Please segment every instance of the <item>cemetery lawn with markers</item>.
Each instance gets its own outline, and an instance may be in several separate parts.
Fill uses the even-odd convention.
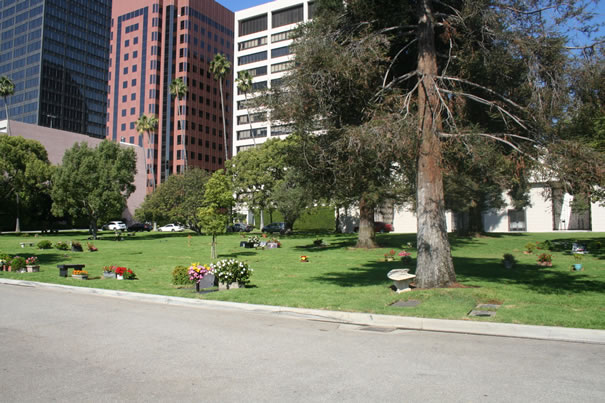
[[[415,273],[415,234],[377,234],[381,248],[370,250],[355,250],[356,234],[302,233],[279,237],[281,248],[264,250],[240,247],[240,242],[247,240],[236,233],[218,237],[218,259],[231,258],[247,262],[254,271],[247,288],[197,294],[193,285],[176,286],[171,283],[173,270],[176,265],[188,266],[193,262],[210,263],[210,237],[196,235],[187,231],[180,233],[138,233],[119,242],[114,240],[113,233],[101,233],[101,240],[87,241],[88,233],[82,230],[49,235],[0,234],[0,254],[38,257],[40,273],[0,272],[0,278],[17,279],[76,286],[118,290],[174,296],[270,305],[433,318],[601,329],[605,329],[605,233],[486,234],[480,237],[462,237],[450,234],[457,282],[452,288],[424,290],[418,289],[398,294],[391,288],[393,282],[386,277],[390,270],[405,267],[397,254],[404,250],[411,252],[410,272]],[[103,266],[125,266],[136,273],[137,280],[117,280],[103,278]],[[60,277],[57,264],[84,264],[89,276],[88,280]],[[79,241],[85,251],[76,252],[54,249],[39,249],[35,246],[44,239],[53,243]],[[571,252],[573,243],[587,244],[589,252],[582,257],[583,271],[573,271],[572,266],[576,262]],[[493,318],[469,317],[469,312],[480,304],[500,305]],[[513,254],[518,263],[511,269],[505,269],[501,261],[504,253]],[[537,264],[538,256],[543,253],[552,254],[552,267],[542,267]],[[525,254],[528,244],[537,244],[548,240],[552,249],[536,249],[530,254]],[[418,300],[418,305],[411,307],[390,306],[396,301]],[[87,249],[87,242],[92,242],[98,251],[92,252]],[[394,261],[385,261],[385,254],[389,254],[395,252]],[[323,246],[313,245],[316,239],[322,239]],[[301,256],[307,256],[309,262],[301,262]]]

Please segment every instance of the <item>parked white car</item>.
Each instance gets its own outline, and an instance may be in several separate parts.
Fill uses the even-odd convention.
[[[125,223],[121,221],[112,221],[107,224],[107,229],[110,230],[117,231],[115,230],[120,230],[124,231],[127,230],[127,227]]]
[[[163,226],[158,228],[157,230],[161,232],[180,232],[184,231],[184,228],[181,226],[177,224],[167,224]]]

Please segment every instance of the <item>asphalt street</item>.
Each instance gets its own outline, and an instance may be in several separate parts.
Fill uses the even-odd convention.
[[[375,328],[288,317],[272,313],[238,311],[211,307],[174,306],[59,290],[0,284],[0,402],[60,401],[65,402],[145,401],[272,402],[547,402],[605,402],[605,345]]]

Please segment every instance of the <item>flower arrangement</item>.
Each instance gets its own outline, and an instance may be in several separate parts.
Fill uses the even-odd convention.
[[[277,248],[280,248],[281,247],[281,243],[279,239],[275,238],[274,238],[269,241],[271,243],[273,243],[277,245]]]
[[[543,253],[538,256],[538,260],[537,261],[539,265],[544,266],[552,266],[552,256],[551,254]]]
[[[104,266],[103,269],[104,272],[108,273],[112,273],[116,272],[116,266]]]
[[[395,250],[391,249],[389,252],[384,254],[385,261],[393,261],[394,259],[395,254],[396,254]]]
[[[536,244],[532,243],[533,242],[529,242],[525,245],[526,251],[524,251],[525,254],[529,254],[533,253],[533,252],[536,248]]]
[[[251,244],[256,245],[260,244],[260,238],[257,236],[248,236],[248,238],[247,242]],[[265,233],[264,235],[266,235]]]
[[[300,261],[303,262],[309,262],[309,261],[308,257],[303,255],[304,256],[300,256]]]
[[[85,270],[80,270],[74,269],[72,273],[72,275],[88,275],[88,272]]]
[[[50,249],[52,246],[52,242],[48,240],[42,240],[37,243],[37,248],[40,249]]]
[[[98,251],[98,248],[94,246],[94,244],[87,242],[87,247],[90,252],[93,252]]]
[[[220,283],[224,283],[229,284],[238,282],[243,283],[247,282],[253,271],[248,265],[247,263],[238,261],[234,259],[224,259],[210,265],[211,269]]]
[[[135,279],[136,277],[135,273],[131,270],[125,267],[116,267],[115,270],[116,275],[120,276],[124,279]]]
[[[83,250],[81,243],[77,241],[71,241],[71,250],[74,251],[82,252]]]
[[[198,284],[207,274],[213,273],[213,267],[206,265],[202,265],[199,263],[192,263],[188,270],[189,280],[193,281]]]
[[[583,255],[578,253],[574,253],[573,256],[574,256],[574,260],[579,263],[582,261],[583,257]]]
[[[411,263],[412,259],[411,257],[411,253],[406,251],[402,251],[398,253],[398,255],[401,259],[404,264],[408,264]]]
[[[38,261],[38,258],[36,256],[32,256],[27,258],[26,259],[26,265],[36,265]]]

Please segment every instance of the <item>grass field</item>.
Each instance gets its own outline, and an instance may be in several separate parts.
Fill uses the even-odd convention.
[[[197,236],[191,233],[141,233],[120,242],[112,240],[114,234],[103,234],[103,238],[94,242],[98,252],[86,251],[87,234],[83,232],[61,233],[56,235],[18,236],[8,234],[0,235],[0,253],[24,256],[38,256],[41,267],[40,273],[24,273],[0,272],[0,278],[8,278],[195,298],[201,298],[250,303],[423,317],[470,320],[467,314],[479,303],[503,304],[494,318],[476,318],[472,320],[587,328],[605,329],[605,235],[598,233],[493,234],[478,238],[450,237],[459,288],[419,290],[398,294],[393,291],[386,275],[389,270],[404,267],[400,261],[385,262],[383,256],[392,249],[399,251],[409,242],[415,243],[415,234],[379,234],[378,239],[383,248],[372,250],[357,250],[352,248],[356,239],[354,235],[321,234],[326,247],[313,247],[315,235],[301,234],[280,237],[282,248],[262,250],[240,248],[240,234],[232,234],[219,237],[218,251],[221,258],[229,257],[247,261],[254,271],[248,288],[197,295],[192,286],[180,287],[171,285],[171,271],[177,265],[189,266],[191,262],[210,263],[210,238]],[[553,267],[539,267],[536,262],[538,250],[531,255],[523,254],[526,243],[556,240],[559,250],[550,252],[553,256]],[[574,260],[570,252],[572,242],[578,240],[589,243],[598,241],[604,246],[583,257],[584,270],[577,272],[569,270]],[[56,265],[63,263],[84,263],[91,278],[86,281],[59,277]],[[122,281],[103,279],[101,268],[106,265],[126,266],[137,274],[138,281]],[[56,249],[40,250],[35,247],[38,242],[46,239],[52,242],[78,240],[84,247],[84,252],[60,251]],[[500,261],[504,253],[513,253],[519,262],[512,270],[505,270]],[[417,307],[392,307],[391,303],[410,299],[421,301]],[[35,246],[22,248],[19,242],[33,242]],[[308,255],[309,263],[300,263],[300,255]],[[416,250],[408,248],[414,258]]]

